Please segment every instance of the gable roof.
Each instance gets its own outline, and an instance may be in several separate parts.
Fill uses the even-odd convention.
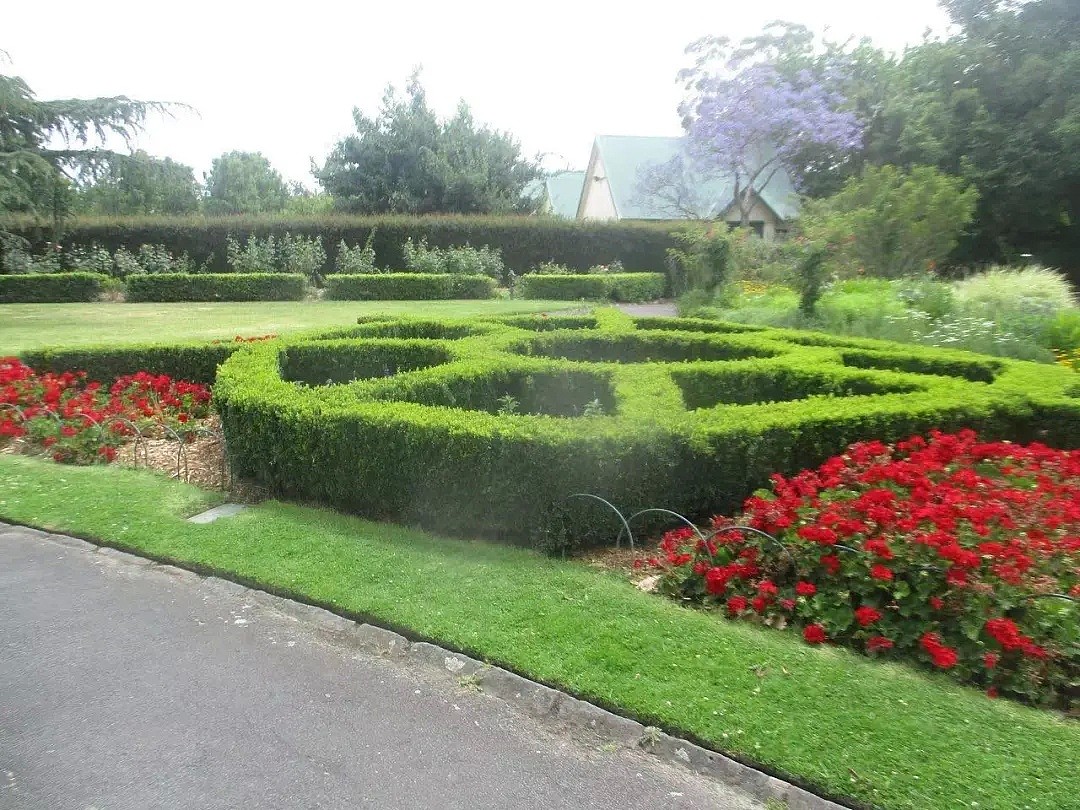
[[[586,175],[586,171],[564,171],[549,176],[545,182],[547,198],[551,213],[558,217],[575,218]]]
[[[673,219],[672,214],[659,205],[653,206],[643,199],[638,189],[641,172],[651,165],[663,164],[680,155],[688,158],[685,137],[621,136],[597,136],[595,143],[597,153],[604,167],[615,207],[620,219]],[[764,189],[759,190],[759,197],[780,219],[787,220],[798,215],[797,196],[787,172],[778,170]],[[720,216],[734,201],[734,180],[730,175],[715,175],[707,178],[698,178],[695,189],[697,196],[710,201],[710,209],[705,213],[710,217]]]

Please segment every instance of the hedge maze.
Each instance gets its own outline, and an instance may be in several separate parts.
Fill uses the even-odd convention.
[[[855,440],[891,440],[934,429],[976,428],[989,436],[1042,440],[1061,447],[1080,446],[1080,403],[1074,375],[1064,368],[872,341],[685,319],[636,319],[608,309],[586,317],[523,316],[461,319],[365,318],[357,326],[241,346],[220,367],[214,392],[235,470],[279,495],[322,503],[373,518],[418,524],[441,532],[536,544],[551,549],[614,539],[613,516],[582,500],[566,499],[575,492],[595,493],[630,511],[659,505],[695,517],[733,509],[775,471],[792,471],[819,463]]]

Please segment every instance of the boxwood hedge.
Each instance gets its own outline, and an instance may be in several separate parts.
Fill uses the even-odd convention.
[[[327,298],[341,300],[425,300],[448,299],[485,299],[494,297],[496,293],[496,281],[484,275],[398,273],[382,274],[331,275],[327,279]]]
[[[975,428],[994,436],[1080,446],[1080,399],[1068,394],[1075,374],[1063,368],[933,349],[685,319],[636,319],[602,309],[590,317],[525,316],[455,320],[371,318],[354,327],[243,346],[221,365],[214,394],[237,472],[284,496],[313,500],[368,516],[415,523],[444,532],[540,543],[550,548],[614,538],[616,522],[594,502],[568,497],[583,492],[601,495],[627,511],[663,506],[697,517],[735,507],[775,471],[791,471],[818,463],[858,439],[892,440],[933,429]]]
[[[87,302],[96,300],[101,294],[104,283],[108,281],[108,276],[85,272],[66,272],[50,274],[0,275],[0,303],[44,303]]]
[[[129,276],[126,282],[126,300],[132,302],[230,301],[282,301],[303,300],[307,291],[307,278],[298,274],[266,273],[242,274],[238,273],[214,274],[163,273],[159,274]]]
[[[666,277],[661,273],[628,273],[565,275],[552,275],[530,274],[518,279],[518,290],[525,299],[557,300],[612,300],[620,302],[637,302],[654,300],[663,296],[667,285]]]

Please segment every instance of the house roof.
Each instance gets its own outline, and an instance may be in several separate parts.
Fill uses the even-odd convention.
[[[596,137],[596,148],[603,165],[619,219],[672,219],[672,213],[659,205],[650,205],[639,191],[641,172],[651,165],[663,164],[680,155],[688,158],[685,137],[609,136]],[[780,219],[790,219],[798,215],[797,196],[787,173],[781,169],[771,179],[764,189],[759,189],[759,196]],[[720,216],[734,201],[734,182],[732,176],[715,175],[696,179],[695,196],[711,201],[709,210],[703,213],[710,217]]]
[[[560,217],[575,218],[586,175],[585,171],[564,171],[552,175],[546,179],[546,191],[551,213]]]

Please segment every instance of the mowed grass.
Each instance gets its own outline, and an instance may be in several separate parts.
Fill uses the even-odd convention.
[[[499,299],[488,301],[385,301],[369,302],[325,301],[279,302],[163,303],[10,304],[0,305],[0,356],[51,346],[71,346],[208,339],[230,339],[238,335],[280,334],[309,328],[330,327],[353,324],[360,315],[389,314],[430,315],[434,317],[462,317],[483,314],[507,314],[557,310],[580,307],[580,303]]]
[[[200,567],[432,639],[618,709],[654,725],[690,734],[711,745],[814,786],[821,792],[884,808],[1063,808],[1080,806],[1079,725],[1052,713],[992,699],[938,675],[877,663],[839,648],[808,648],[793,634],[729,622],[641,592],[614,575],[518,549],[448,539],[315,509],[270,501],[232,518],[207,525],[188,524],[181,518],[220,500],[219,496],[142,471],[103,467],[75,468],[17,456],[0,456],[0,518],[93,538],[154,557]]]

